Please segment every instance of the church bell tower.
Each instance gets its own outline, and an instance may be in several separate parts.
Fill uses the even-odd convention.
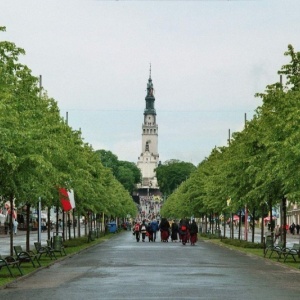
[[[144,189],[148,189],[148,195],[149,193],[149,189],[154,190],[152,189],[158,190],[159,189],[156,177],[156,173],[155,170],[158,166],[159,161],[158,146],[158,126],[156,122],[156,112],[154,104],[155,104],[154,90],[151,75],[151,66],[150,69],[150,73],[147,85],[147,94],[145,98],[144,121],[142,125],[142,151],[137,163],[137,167],[141,170],[142,175],[142,179],[139,188]]]

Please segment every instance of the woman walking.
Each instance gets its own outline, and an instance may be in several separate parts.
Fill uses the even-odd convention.
[[[171,227],[171,239],[173,243],[173,241],[177,242],[178,239],[179,229],[177,222],[174,220]]]
[[[161,241],[164,242],[168,242],[169,234],[170,225],[167,219],[166,218],[162,218],[161,222],[159,226],[161,233]]]
[[[190,230],[189,228],[190,236],[190,241],[192,246],[195,245],[196,241],[197,241],[198,227],[194,219],[190,225]]]

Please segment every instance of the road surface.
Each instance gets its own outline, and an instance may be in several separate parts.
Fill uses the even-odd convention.
[[[48,300],[65,299],[101,299],[106,300],[125,299],[173,299],[270,299],[300,299],[300,271],[296,269],[291,269],[266,259],[244,254],[209,242],[199,241],[196,246],[188,245],[184,246],[180,243],[144,242],[137,243],[131,232],[123,232],[105,242],[92,247],[87,250],[58,262],[49,268],[41,269],[32,275],[14,283],[8,288],[0,290],[1,299],[9,300],[14,299]]]

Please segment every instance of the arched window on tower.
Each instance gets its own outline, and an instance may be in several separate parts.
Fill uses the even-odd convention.
[[[149,144],[150,143],[146,142],[145,151],[149,151]]]

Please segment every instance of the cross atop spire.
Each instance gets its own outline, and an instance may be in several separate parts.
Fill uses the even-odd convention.
[[[151,80],[151,62],[150,65],[150,70],[149,77]]]

